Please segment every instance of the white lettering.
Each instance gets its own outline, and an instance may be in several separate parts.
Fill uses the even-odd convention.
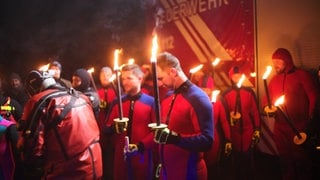
[[[171,0],[167,0],[168,4],[170,4],[170,7],[166,6],[165,5],[164,15],[160,15],[159,18],[162,19],[158,21],[161,23],[168,23],[170,22],[179,20],[181,18],[189,17],[196,14],[215,9],[220,7],[229,5],[229,1],[227,0],[175,0],[177,1]]]

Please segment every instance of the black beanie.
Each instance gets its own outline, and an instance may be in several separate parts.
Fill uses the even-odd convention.
[[[11,73],[9,77],[10,80],[17,79],[21,81],[21,77],[16,73]]]
[[[74,74],[72,75],[77,76],[81,79],[81,84],[78,86],[73,88],[77,89],[75,90],[83,91],[89,88],[91,79],[90,80],[90,75],[87,71],[86,69],[80,68],[82,69],[77,69],[74,73]]]

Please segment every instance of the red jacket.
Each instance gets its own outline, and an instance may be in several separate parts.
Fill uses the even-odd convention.
[[[152,179],[153,171],[153,162],[152,151],[156,148],[156,144],[153,140],[153,134],[151,130],[148,126],[148,124],[153,123],[155,119],[154,104],[154,99],[150,96],[143,93],[140,93],[136,95],[131,97],[128,95],[123,96],[122,99],[123,117],[129,118],[128,126],[127,131],[120,134],[114,134],[115,138],[114,174],[114,179],[119,179],[123,180],[132,178],[144,180],[145,179]],[[129,136],[130,144],[136,144],[143,143],[144,151],[138,153],[138,155],[134,156],[128,161],[124,161],[124,144],[125,136]],[[108,116],[107,127],[109,133],[115,118],[119,118],[118,107],[117,101],[114,101],[115,104],[111,105],[110,113]],[[129,114],[130,112],[130,107],[131,101],[133,104],[133,113],[131,118]]]
[[[226,102],[230,112],[235,111],[236,107],[237,97],[237,92],[240,93],[240,98],[239,105],[236,112],[240,112],[241,116],[241,120],[231,127],[231,134],[232,140],[233,150],[240,152],[245,152],[249,150],[251,143],[254,130],[259,130],[260,126],[261,117],[258,109],[258,105],[256,96],[254,92],[251,88],[244,87],[238,88],[234,86],[225,91],[222,96],[223,96]]]
[[[224,150],[224,145],[226,141],[232,142],[231,141],[231,134],[230,125],[228,121],[229,119],[229,112],[223,99],[219,98],[214,104],[213,102],[213,111],[214,119],[213,117],[214,131],[214,141],[210,150],[206,152],[205,153],[205,160],[207,164],[208,165],[212,165],[216,164],[220,160],[220,156],[223,154]]]
[[[32,154],[24,154],[25,162],[33,164],[33,160],[42,157],[45,159],[44,165],[45,177],[47,179],[96,179],[102,177],[102,170],[101,149],[99,143],[99,130],[88,98],[84,95],[80,93],[71,109],[62,121],[48,130],[49,125],[53,120],[71,100],[71,95],[64,95],[59,97],[55,97],[49,100],[48,104],[40,112],[39,121],[36,121],[36,128],[39,134],[35,136],[37,140],[31,150]],[[22,120],[26,121],[27,127],[34,114],[33,110],[41,98],[53,92],[59,91],[55,89],[49,89],[35,95],[26,103]],[[29,138],[23,138],[24,147],[29,149]],[[26,137],[26,135],[24,131],[24,137]]]

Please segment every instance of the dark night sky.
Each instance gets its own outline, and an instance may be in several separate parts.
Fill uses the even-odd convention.
[[[138,64],[144,62],[148,55],[146,51],[149,41],[150,28],[146,28],[146,18],[150,16],[153,7],[146,6],[146,1],[140,0],[69,0],[65,1],[53,0],[5,0],[1,3],[0,12],[0,48],[1,74],[9,74],[14,71],[19,73],[24,77],[31,69],[36,69],[41,65],[48,63],[48,58],[53,57],[59,57],[63,67],[63,74],[66,78],[70,78],[74,70],[80,67],[89,68],[94,66],[97,72],[103,65],[113,66],[112,57],[114,48],[122,48],[124,53],[123,60],[133,56]]]

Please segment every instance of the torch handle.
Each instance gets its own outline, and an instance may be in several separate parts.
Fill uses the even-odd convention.
[[[152,62],[152,66],[153,78],[154,94],[155,104],[156,122],[157,126],[160,126],[160,104],[159,91],[157,79],[158,79],[157,76],[156,66],[156,62]]]
[[[267,99],[267,101],[269,109],[273,108],[271,106],[271,102],[270,95],[268,90],[266,78],[265,80],[264,78],[263,83],[264,81],[264,86]]]
[[[294,125],[292,121],[289,119],[288,115],[284,112],[280,106],[278,106],[278,108],[279,112],[283,115],[286,121],[289,125],[290,127],[299,139],[302,139],[302,137],[297,129]]]
[[[119,69],[115,70],[117,83],[117,91],[118,107],[119,115],[119,119],[122,120],[123,116],[122,104],[121,95],[121,88],[120,83],[119,70],[117,70]]]

